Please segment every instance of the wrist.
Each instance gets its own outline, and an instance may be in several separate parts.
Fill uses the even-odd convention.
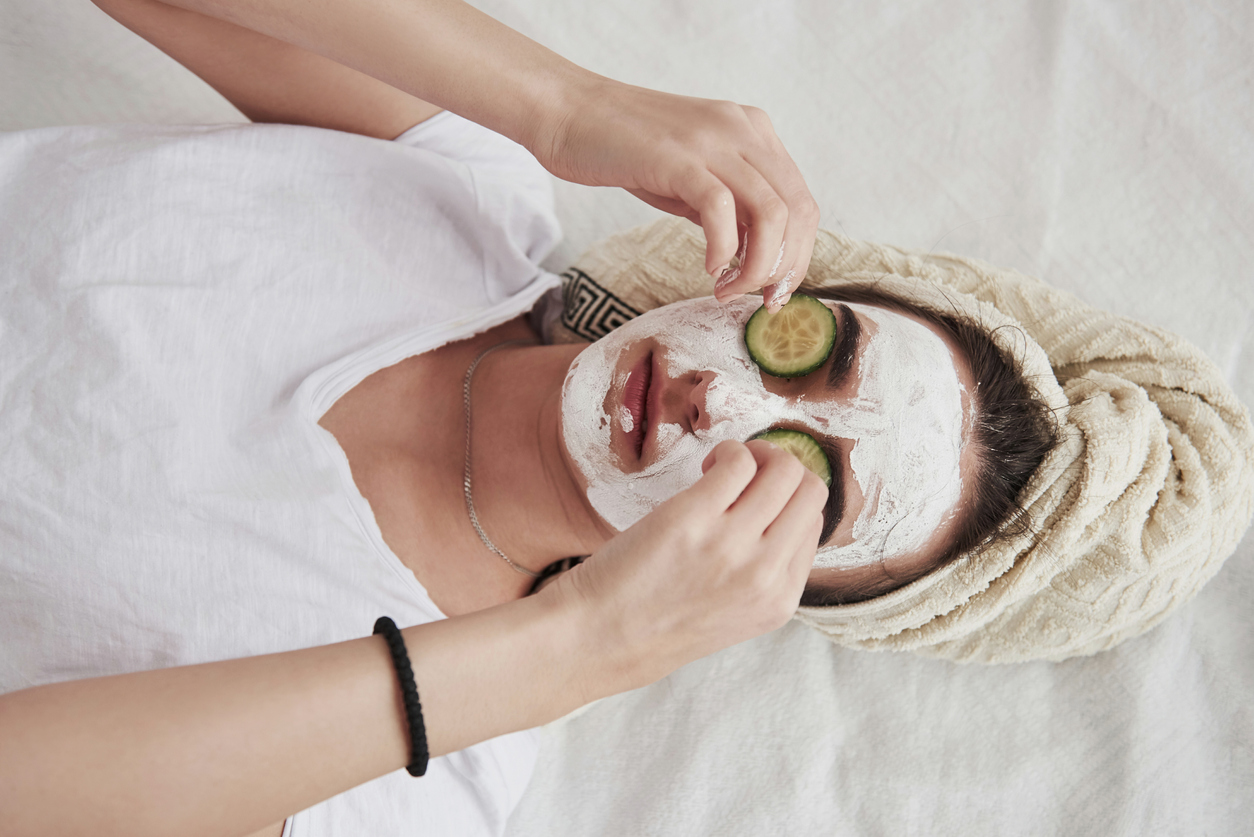
[[[506,135],[528,149],[549,171],[554,172],[562,166],[563,150],[567,145],[578,115],[588,113],[591,105],[604,95],[606,87],[616,82],[586,70],[561,58],[560,62],[543,69],[527,87],[527,105],[519,109],[517,120]]]
[[[530,598],[548,610],[549,628],[567,639],[563,654],[573,662],[576,673],[575,690],[579,696],[578,706],[606,697],[648,685],[671,671],[661,659],[664,655],[641,637],[633,636],[621,614],[611,605],[599,600],[580,588],[573,577],[568,577]]]
[[[597,699],[642,685],[632,653],[614,641],[606,621],[577,599],[558,592],[559,584],[533,596],[477,612],[406,628],[403,632],[419,694],[431,758],[496,736],[549,723]],[[404,717],[398,696],[396,717]]]

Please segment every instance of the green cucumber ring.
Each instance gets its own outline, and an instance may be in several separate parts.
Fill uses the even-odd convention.
[[[821,366],[831,354],[836,340],[837,324],[835,316],[829,307],[819,300],[804,294],[796,294],[777,312],[771,313],[762,305],[746,322],[744,333],[745,344],[751,358],[764,372],[775,377],[792,378],[806,375]]]

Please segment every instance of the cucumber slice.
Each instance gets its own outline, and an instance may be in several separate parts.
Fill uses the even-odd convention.
[[[824,450],[812,436],[802,432],[785,429],[772,429],[759,434],[752,438],[768,441],[797,457],[805,467],[820,477],[827,486],[831,487],[832,475],[830,462]]]
[[[744,338],[750,356],[766,373],[776,377],[791,378],[805,375],[821,366],[832,352],[835,343],[837,327],[834,313],[818,299],[802,294],[794,294],[789,302],[776,313],[771,313],[763,305],[750,317],[745,327]]]

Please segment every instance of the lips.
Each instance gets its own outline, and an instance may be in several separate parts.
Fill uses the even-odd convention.
[[[651,352],[637,364],[630,374],[624,387],[623,404],[631,416],[632,428],[626,435],[638,459],[643,456],[643,449],[648,427],[648,397],[652,378],[653,356]]]

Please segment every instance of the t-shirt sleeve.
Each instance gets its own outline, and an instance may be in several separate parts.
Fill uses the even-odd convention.
[[[393,142],[427,150],[480,169],[505,168],[521,171],[525,169],[543,169],[531,154],[522,146],[499,134],[449,111],[441,112],[413,126],[395,138]]]
[[[497,133],[448,111],[443,111],[403,132],[393,142],[429,152],[465,166],[474,186],[480,211],[503,229],[514,244],[524,251],[531,262],[538,265],[561,239],[561,231],[555,211],[552,175],[524,147]]]

